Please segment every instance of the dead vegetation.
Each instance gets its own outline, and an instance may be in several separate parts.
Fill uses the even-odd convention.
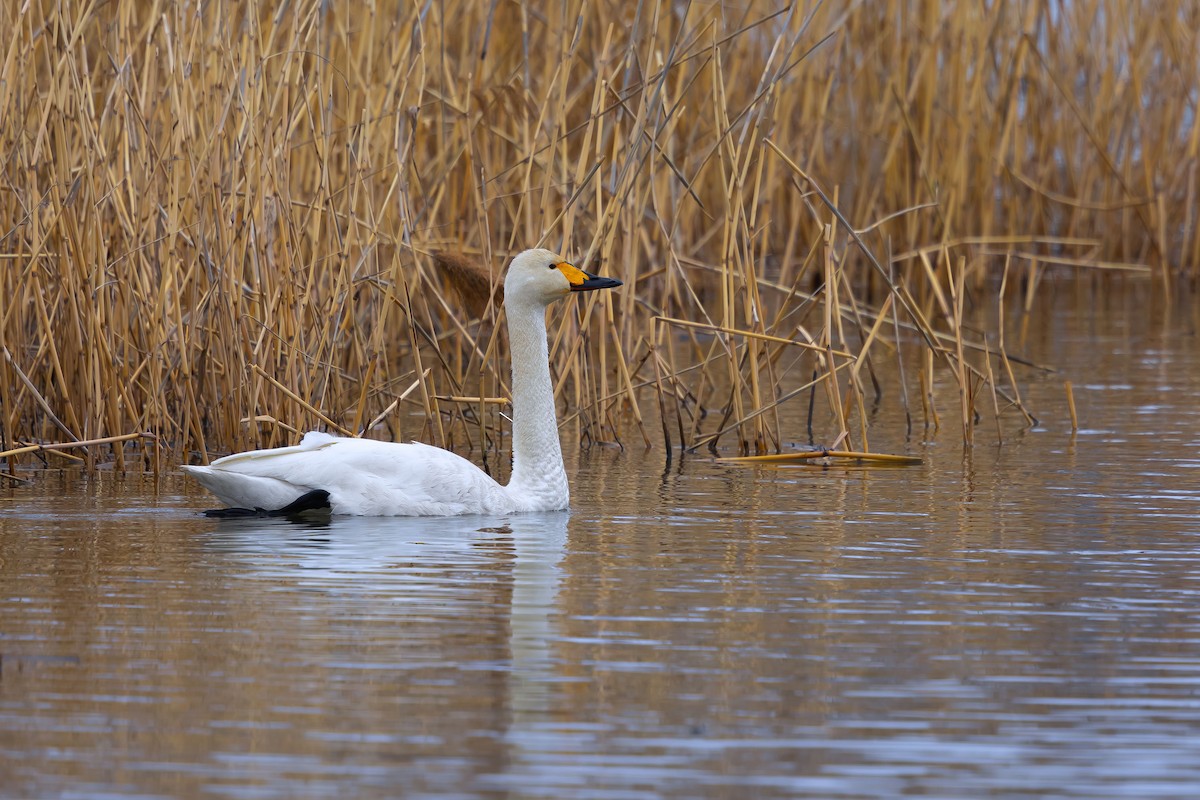
[[[310,426],[493,452],[502,445],[508,376],[495,289],[506,258],[529,245],[559,248],[583,266],[622,278],[624,289],[561,311],[550,331],[564,426],[582,439],[765,453],[780,446],[779,405],[813,398],[816,430],[829,449],[868,449],[864,400],[882,392],[901,399],[918,427],[953,415],[969,443],[984,418],[998,430],[1030,420],[1000,330],[983,336],[965,324],[973,309],[1020,303],[1046,269],[1152,272],[1163,282],[1200,275],[1197,211],[1197,6],[1184,2],[887,2],[843,5],[463,2],[270,4],[35,1],[0,8],[7,38],[0,92],[0,444],[10,468],[68,451],[31,445],[104,440],[117,467],[157,469],[238,449],[284,444]],[[957,384],[960,408],[931,407],[932,386]],[[896,362],[901,385],[878,386],[874,365]]]

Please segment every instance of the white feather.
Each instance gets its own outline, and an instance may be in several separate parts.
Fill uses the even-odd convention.
[[[299,445],[234,454],[202,466],[182,467],[228,506],[279,510],[315,488],[328,491],[333,514],[430,516],[566,509],[570,498],[559,442],[547,351],[545,308],[570,292],[570,283],[562,271],[552,268],[564,259],[546,250],[529,250],[514,258],[504,285],[512,356],[513,388],[513,466],[511,483],[504,487],[466,459],[448,451],[420,443],[394,443],[365,439],[336,437],[315,431],[305,435]]]

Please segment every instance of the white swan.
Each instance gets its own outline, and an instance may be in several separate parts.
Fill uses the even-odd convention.
[[[209,466],[182,466],[225,504],[242,509],[293,510],[327,504],[333,514],[427,516],[560,510],[568,507],[569,491],[560,446],[549,365],[545,313],[548,305],[572,292],[621,286],[621,281],[584,272],[551,251],[536,249],[520,253],[511,263],[504,286],[512,362],[513,463],[510,482],[504,487],[469,461],[449,451],[419,443],[395,443],[310,432],[295,446],[246,452],[218,459]]]

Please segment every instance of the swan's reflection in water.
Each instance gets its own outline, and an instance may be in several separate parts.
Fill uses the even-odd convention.
[[[392,687],[393,695],[374,697],[367,706],[393,705],[404,713],[390,732],[380,731],[379,713],[357,721],[368,735],[394,736],[393,744],[409,742],[415,715],[422,716],[421,734],[427,743],[450,742],[483,729],[491,731],[492,744],[482,773],[494,780],[538,758],[523,746],[542,740],[532,733],[545,721],[554,701],[553,690],[563,679],[554,643],[558,640],[558,597],[570,512],[536,514],[442,518],[369,518],[335,517],[324,522],[289,523],[281,520],[223,520],[211,533],[208,542],[214,559],[237,562],[236,578],[269,584],[288,596],[295,624],[289,646],[315,660],[317,669],[329,669],[327,681],[368,668]],[[492,696],[480,704],[481,685],[490,681]],[[466,723],[475,730],[455,730]]]
[[[557,595],[561,578],[559,565],[566,547],[568,511],[542,515],[513,517],[511,527],[515,552],[511,601],[510,647],[511,661],[510,707],[517,727],[531,713],[539,717],[548,709],[550,684],[557,663],[551,651],[551,643],[559,637],[555,624]]]

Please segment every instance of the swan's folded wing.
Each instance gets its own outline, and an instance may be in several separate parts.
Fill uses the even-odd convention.
[[[318,433],[308,433],[299,445],[237,454],[215,461],[207,470],[220,476],[202,475],[198,469],[191,472],[224,501],[235,494],[228,484],[244,485],[246,491],[236,496],[263,494],[264,503],[240,501],[239,506],[273,508],[281,494],[295,493],[287,502],[307,491],[320,488],[329,492],[333,513],[369,515],[444,515],[501,511],[506,498],[501,487],[474,464],[451,452],[419,443],[398,444],[365,439],[340,438]],[[224,485],[222,493],[213,489],[218,480]]]
[[[216,460],[211,463],[211,467],[234,471],[253,473],[255,470],[243,470],[235,466],[243,462],[261,461],[270,463],[281,457],[285,457],[293,454],[317,451],[330,446],[338,442],[339,438],[323,432],[312,431],[305,434],[300,443],[296,445],[277,448],[265,449],[236,453]]]

